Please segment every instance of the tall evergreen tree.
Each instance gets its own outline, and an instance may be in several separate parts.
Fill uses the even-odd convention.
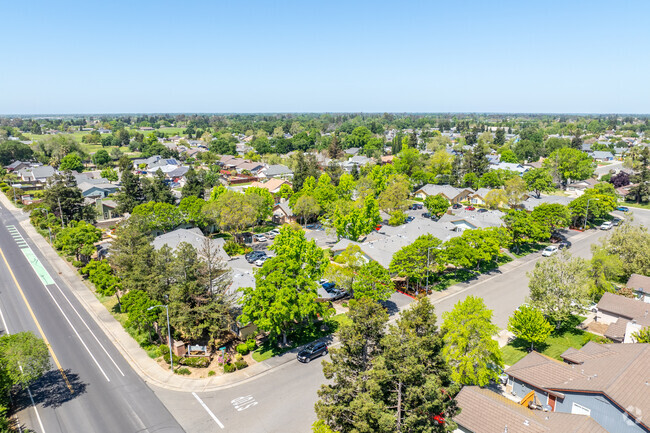
[[[122,171],[121,182],[121,187],[116,198],[118,205],[117,211],[120,213],[131,213],[134,207],[144,202],[145,198],[139,176],[135,174],[129,169]]]
[[[199,198],[204,199],[205,192],[205,188],[203,180],[201,175],[197,171],[192,168],[190,168],[186,174],[185,177],[186,182],[181,191],[183,198],[191,196],[195,196]]]
[[[154,174],[152,179],[143,178],[143,191],[146,201],[152,201],[162,203],[175,204],[175,198],[169,185],[165,181],[164,173],[159,168]]]
[[[84,198],[71,172],[66,172],[65,174],[59,175],[55,175],[44,192],[44,198],[43,203],[59,218],[67,225],[72,221],[83,221],[94,222],[95,218],[95,214],[94,207],[85,205]]]

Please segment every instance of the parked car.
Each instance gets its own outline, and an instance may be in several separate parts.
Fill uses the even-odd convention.
[[[543,250],[542,255],[542,256],[547,257],[549,257],[553,255],[559,251],[559,249],[558,247],[554,245],[550,245]]]
[[[414,203],[409,206],[409,210],[419,210],[423,209],[423,205],[419,203]]]
[[[614,226],[617,226],[621,224],[623,220],[620,218],[617,217],[613,218],[612,222]]]
[[[427,218],[431,218],[431,214],[428,212],[424,212],[423,214],[422,212],[422,217]]]
[[[375,230],[378,231],[383,227],[380,223],[379,225],[376,226]]]
[[[622,212],[629,212],[629,208],[624,206],[620,206],[615,209]]]
[[[245,259],[246,259],[248,263],[252,263],[261,258],[267,256],[266,252],[262,251],[253,251],[245,255]]]
[[[253,241],[256,242],[266,242],[268,239],[262,234],[256,234],[254,235],[253,236]]]
[[[321,284],[324,289],[329,292],[331,290],[335,289],[336,285],[335,283],[329,281],[323,280],[321,280]]]
[[[270,231],[264,234],[264,236],[268,239],[274,239],[276,235],[276,233],[272,231]]]
[[[469,207],[468,205],[465,209],[465,210],[472,211],[476,210],[476,208],[470,205]]]
[[[602,223],[600,227],[600,230],[610,230],[614,225],[611,221],[607,221],[603,223]]]
[[[414,217],[412,216],[408,216],[405,221],[407,223],[408,223],[414,220]]]
[[[307,346],[297,354],[297,360],[304,363],[308,363],[312,360],[320,356],[325,356],[328,352],[328,348],[325,342],[317,342]]]
[[[562,241],[557,244],[557,245],[560,250],[562,249],[569,248],[571,245],[571,243],[567,241]]]
[[[254,262],[254,265],[259,267],[263,266],[264,262],[271,258],[267,256],[265,256],[258,259]]]
[[[452,209],[460,209],[464,206],[458,203],[452,205]]]
[[[479,208],[477,211],[477,213],[484,213],[489,211],[485,208]]]

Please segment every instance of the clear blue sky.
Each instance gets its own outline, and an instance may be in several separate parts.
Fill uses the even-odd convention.
[[[621,113],[650,113],[650,2],[646,1],[345,1],[242,1],[52,1],[3,1],[0,30],[0,114],[176,112],[447,112],[451,111]]]

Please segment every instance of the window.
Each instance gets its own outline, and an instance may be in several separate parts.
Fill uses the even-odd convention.
[[[585,415],[590,416],[590,409],[574,402],[572,405],[572,408],[571,412],[572,414]]]

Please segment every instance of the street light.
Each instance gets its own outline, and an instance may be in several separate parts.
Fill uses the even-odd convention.
[[[172,346],[170,328],[168,305],[158,305],[147,308],[147,311],[160,307],[164,307],[166,310],[167,319],[168,337],[170,356],[170,364],[172,372],[173,372],[173,361]]]
[[[52,244],[52,240],[51,229],[49,225],[49,211],[47,208],[37,208],[41,211],[45,211],[46,213],[46,219],[48,223],[48,224],[47,224],[50,242],[51,246]]]
[[[586,224],[588,217],[589,203],[591,200],[592,199],[588,199],[586,209],[585,220],[583,226],[583,231],[585,230]]]

